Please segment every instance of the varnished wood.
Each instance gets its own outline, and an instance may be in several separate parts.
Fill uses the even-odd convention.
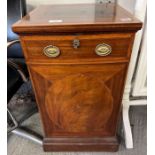
[[[135,17],[119,6],[118,5],[114,6],[112,2],[111,4],[81,4],[77,5],[73,4],[67,5],[44,5],[39,7],[35,10],[30,13],[20,21],[16,23],[13,27],[14,31],[21,34],[26,33],[41,34],[39,33],[45,34],[45,33],[49,34],[50,31],[50,33],[67,32],[95,32],[112,31],[137,31],[142,25],[142,23],[138,20]],[[62,20],[62,22],[56,23],[49,23],[49,20]]]
[[[112,122],[116,122],[117,116],[116,109],[119,109],[121,97],[121,92],[123,85],[124,77],[127,65],[125,64],[107,64],[105,65],[89,65],[57,66],[50,65],[46,66],[40,65],[31,65],[30,70],[34,84],[36,88],[37,98],[39,99],[39,103],[46,112],[42,112],[42,115],[46,115],[46,119],[45,128],[49,130],[46,132],[47,136],[62,135],[75,135],[75,136],[80,134],[87,137],[92,135],[97,136],[104,136],[115,135],[116,127],[111,128],[111,122],[108,118],[112,117]],[[117,95],[114,93],[118,91]]]
[[[13,30],[20,35],[20,39],[28,67],[37,102],[41,116],[44,130],[44,151],[118,151],[117,127],[121,109],[121,103],[126,75],[132,49],[135,32],[141,28],[142,23],[126,11],[120,7],[112,4],[105,5],[83,4],[78,5],[57,5],[41,6],[18,22],[13,26]],[[107,44],[111,47],[112,51],[110,54],[104,57],[99,56],[94,52],[97,45],[102,43]],[[57,58],[49,58],[44,54],[43,49],[49,45],[53,45],[59,48],[61,53]],[[48,20],[63,19],[63,23],[48,23]],[[75,39],[79,40],[80,44],[78,48],[74,48],[73,43]]]
[[[120,58],[124,59],[129,58],[130,54],[130,51],[132,43],[134,37],[134,33],[129,33],[123,34],[117,33],[115,34],[101,34],[81,35],[71,35],[43,36],[22,36],[21,39],[23,43],[23,49],[24,47],[26,51],[25,58],[29,61],[34,62],[38,61],[51,63],[63,60],[64,61],[68,61],[69,60],[74,61],[80,59],[88,60],[93,59],[99,61],[112,60],[114,63],[115,59]],[[111,46],[112,50],[111,54],[105,57],[98,56],[95,52],[95,49],[97,45],[101,44],[103,43],[107,44]],[[49,45],[53,45],[59,48],[60,50],[60,54],[58,58],[50,58],[46,56],[43,52],[43,49]],[[73,46],[73,40],[76,40],[74,39],[78,39],[80,43],[80,45],[76,50]]]
[[[117,141],[116,137],[106,138],[73,138],[61,138],[55,137],[57,138],[49,138],[51,139],[45,138],[44,141],[44,150],[46,151],[50,151],[52,149],[54,151],[61,151],[59,150],[66,151],[73,151],[75,152],[80,150],[81,151],[103,151],[103,147],[104,149],[104,151],[109,152],[109,151],[113,151],[114,152],[118,150],[118,139]],[[70,147],[65,147],[68,146]],[[86,146],[87,144],[87,148]]]
[[[35,89],[36,95],[40,109],[41,114],[43,123],[44,123],[45,137],[48,137],[48,141],[44,138],[44,149],[47,151],[53,150],[51,151],[90,151],[94,150],[103,151],[116,151],[118,148],[118,143],[116,137],[116,131],[118,118],[120,110],[120,106],[123,87],[127,64],[123,64],[113,65],[108,64],[106,65],[87,65],[61,66],[33,65],[29,67],[31,76]],[[87,142],[80,139],[75,143],[72,142],[72,138],[77,138],[75,137],[88,138],[93,143],[89,146]],[[52,139],[50,139],[54,137],[59,138],[59,143],[53,143]],[[109,137],[109,142],[106,144],[105,137]],[[100,141],[96,142],[95,137],[100,137]],[[65,141],[59,137],[63,137],[67,140]],[[115,142],[110,138],[114,137]]]

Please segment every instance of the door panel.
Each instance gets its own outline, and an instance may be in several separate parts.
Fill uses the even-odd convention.
[[[63,66],[55,65],[31,65],[29,68],[32,76],[32,80],[35,87],[36,95],[38,104],[40,108],[43,121],[45,128],[45,133],[48,137],[61,135],[62,136],[74,136],[79,135],[88,137],[89,136],[102,136],[115,135],[117,118],[120,109],[121,98],[123,91],[124,81],[126,70],[127,64],[105,64],[103,65],[69,65]]]

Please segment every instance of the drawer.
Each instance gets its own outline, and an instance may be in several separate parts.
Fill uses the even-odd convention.
[[[76,60],[93,60],[97,59],[104,60],[113,60],[123,58],[129,58],[130,54],[131,47],[134,35],[132,33],[128,33],[122,34],[93,34],[81,35],[83,34],[77,35],[63,35],[51,36],[53,35],[47,36],[25,36],[21,37],[22,42],[26,59],[28,60],[35,61],[42,61],[49,62],[71,60],[75,61]],[[51,50],[53,55],[50,54]]]

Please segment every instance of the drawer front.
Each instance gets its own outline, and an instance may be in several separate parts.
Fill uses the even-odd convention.
[[[29,60],[36,62],[42,61],[45,62],[52,62],[64,60],[62,61],[74,60],[93,60],[97,59],[98,60],[113,60],[123,58],[127,59],[130,55],[131,48],[134,35],[130,33],[126,33],[124,34],[100,34],[94,35],[96,34],[82,35],[72,35],[50,36],[25,36],[21,37],[22,43],[23,46],[26,59]],[[52,53],[48,53],[50,49],[54,49],[54,55],[48,55]]]
[[[125,76],[127,67],[127,64],[123,63],[119,63],[115,64],[89,65],[29,65],[29,69],[34,87],[36,96],[40,109],[45,131],[45,137],[61,136],[72,137],[81,136],[79,137],[111,136],[115,136],[117,122],[120,110],[122,96]]]

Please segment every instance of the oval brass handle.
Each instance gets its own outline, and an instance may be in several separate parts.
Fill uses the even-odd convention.
[[[60,55],[60,51],[58,47],[52,45],[45,47],[43,50],[44,54],[48,57],[52,57],[50,58],[54,57],[52,58],[59,56]]]
[[[100,44],[96,46],[95,53],[100,56],[105,56],[109,55],[112,51],[112,49],[110,45],[103,43],[104,44]]]

